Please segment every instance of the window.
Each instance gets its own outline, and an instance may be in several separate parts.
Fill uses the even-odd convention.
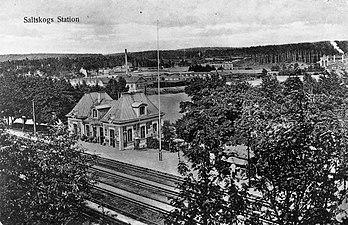
[[[140,130],[141,132],[141,138],[145,138],[145,126],[142,126]]]
[[[145,113],[145,106],[141,106],[139,110],[140,110],[140,115],[144,115]]]
[[[86,124],[86,136],[88,136],[89,138],[90,134],[90,130],[88,129],[90,129],[88,124],[87,126]]]
[[[127,136],[129,137],[127,137],[128,141],[132,141],[132,129],[129,129],[127,132]]]
[[[93,109],[92,112],[94,118],[97,118],[97,110],[95,109]]]
[[[157,133],[157,123],[154,123],[153,126],[153,133]]]
[[[97,135],[97,129],[94,125],[92,128],[93,133],[92,131],[93,138],[94,137],[98,136]]]
[[[147,135],[151,126],[151,122],[147,122],[146,125],[146,133]]]
[[[77,130],[77,124],[73,124],[73,130],[74,134],[77,134],[78,130],[77,132],[78,128]]]

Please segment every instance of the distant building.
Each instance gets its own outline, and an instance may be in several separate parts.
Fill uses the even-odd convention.
[[[129,76],[125,77],[124,77],[126,81],[126,86],[129,87],[129,92],[132,92],[141,91],[145,90],[147,86],[150,83],[145,78],[138,76]]]
[[[85,76],[86,78],[87,76],[87,70],[85,70],[85,69],[81,67],[82,68],[78,71]]]
[[[176,73],[172,74],[169,73],[161,75],[161,80],[164,81],[175,82],[183,80],[183,78],[179,75],[181,74]]]
[[[339,54],[341,55],[332,55],[326,56],[328,55],[323,55],[320,59],[319,63],[321,67],[329,69],[341,69],[348,68],[348,55],[344,54]]]
[[[72,86],[82,85],[84,83],[88,86],[97,86],[97,85],[101,87],[105,87],[110,79],[111,78],[104,77],[100,77],[98,78],[78,78],[70,79],[69,81]]]
[[[102,144],[116,147],[120,150],[147,147],[147,138],[151,137],[155,138],[158,137],[159,112],[157,107],[142,93],[124,93],[118,100],[114,100],[106,93],[99,93],[95,92],[84,95],[73,109],[67,114],[68,120],[69,130],[80,137],[84,136],[89,140]],[[164,113],[161,113],[161,124]]]
[[[210,65],[208,66],[213,66],[217,69],[229,70],[233,70],[233,63],[228,61],[224,61],[220,62],[212,62],[203,64],[203,66]]]

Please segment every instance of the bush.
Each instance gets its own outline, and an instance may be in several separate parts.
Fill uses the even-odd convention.
[[[93,165],[94,157],[83,154],[83,150],[77,146],[75,140],[71,138],[68,134],[58,135],[56,133],[46,137],[50,141],[35,141],[10,135],[0,130],[0,141],[2,148],[0,148],[0,162],[2,170],[0,174],[0,221],[4,224],[68,224],[69,221],[77,221],[85,209],[85,202],[89,197],[90,193],[90,189],[95,183],[89,169]]]
[[[152,137],[148,137],[146,140],[146,144],[148,148],[155,149],[159,148],[159,141],[156,139]]]

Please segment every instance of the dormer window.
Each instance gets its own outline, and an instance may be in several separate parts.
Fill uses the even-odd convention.
[[[145,106],[141,106],[139,109],[140,111],[140,115],[145,115]]]
[[[93,118],[97,118],[97,111],[98,110],[94,109],[93,108],[92,113]]]
[[[146,115],[147,113],[147,104],[143,102],[134,102],[132,105],[132,107],[138,117],[141,116]]]

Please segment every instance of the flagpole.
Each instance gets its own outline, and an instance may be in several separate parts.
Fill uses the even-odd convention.
[[[158,104],[159,116],[158,114],[159,119],[158,128],[159,128],[158,132],[159,136],[159,161],[162,161],[162,152],[161,135],[161,110],[160,105],[161,107],[160,98],[160,76],[159,69],[160,65],[159,58],[159,30],[158,26],[159,22],[157,19],[157,68],[158,86]]]
[[[32,107],[33,121],[34,135],[35,137],[36,135],[36,125],[35,110],[35,103],[33,99],[32,101]]]

